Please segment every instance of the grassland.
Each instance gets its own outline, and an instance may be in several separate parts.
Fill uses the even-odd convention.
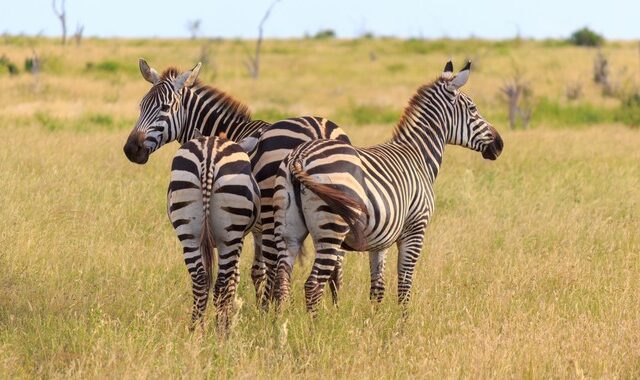
[[[266,41],[261,79],[250,80],[243,65],[247,41],[88,40],[80,47],[61,47],[45,39],[5,38],[1,52],[19,64],[35,49],[43,60],[43,70],[37,79],[26,73],[11,77],[0,73],[0,181],[3,192],[0,204],[0,378],[186,378],[306,376],[310,378],[499,377],[527,378],[640,377],[640,130],[614,122],[619,100],[605,97],[591,81],[593,51],[550,42],[510,41],[410,41],[382,40]],[[436,187],[437,207],[417,270],[413,298],[406,321],[395,302],[395,249],[390,254],[387,276],[389,287],[386,300],[376,309],[368,301],[368,258],[362,254],[347,255],[341,308],[334,310],[328,301],[316,321],[303,311],[302,285],[309,263],[305,262],[294,273],[294,303],[283,316],[257,312],[248,274],[250,250],[243,255],[239,311],[229,338],[221,338],[209,327],[205,333],[189,334],[190,286],[177,241],[165,215],[165,194],[174,144],[156,153],[145,167],[130,164],[120,150],[137,116],[137,103],[148,87],[136,71],[137,58],[144,55],[158,70],[170,65],[188,67],[201,58],[202,45],[208,43],[211,61],[202,72],[203,78],[246,101],[259,117],[270,119],[302,114],[326,115],[341,123],[358,146],[383,141],[416,86],[434,78],[450,56],[459,64],[468,56],[477,63],[467,89],[503,135],[506,150],[497,162],[485,162],[477,153],[449,146]],[[529,131],[508,131],[499,88],[513,72],[513,62],[529,77],[536,99],[547,102]],[[639,82],[637,45],[613,42],[605,47],[617,80],[630,86]],[[563,98],[567,83],[583,82],[585,96],[576,103]],[[586,108],[604,118],[566,119]]]

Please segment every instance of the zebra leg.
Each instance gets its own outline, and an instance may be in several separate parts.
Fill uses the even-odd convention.
[[[422,250],[424,237],[424,228],[416,228],[417,232],[413,232],[412,234],[408,234],[400,239],[397,244],[398,248],[398,302],[405,308],[410,300],[412,283],[415,266],[417,261],[420,256]]]
[[[332,275],[338,262],[344,254],[344,252],[339,245],[322,243],[316,244],[316,256],[311,273],[305,283],[305,297],[307,309],[312,315],[316,314],[318,305],[324,292],[324,285]]]
[[[274,214],[274,224],[275,240],[278,251],[278,256],[275,282],[275,298],[279,308],[289,299],[290,293],[290,285],[291,275],[296,257],[302,250],[302,245],[308,233],[302,212],[295,202],[289,202],[294,190],[290,183],[286,179],[286,173],[281,169],[278,173],[276,180],[275,192],[273,200]]]
[[[214,299],[216,308],[217,322],[218,329],[226,332],[230,325],[230,320],[233,313],[233,307],[240,275],[239,270],[239,261],[243,243],[241,238],[228,246],[223,242],[218,244],[218,273],[214,288]]]
[[[375,301],[379,303],[383,300],[385,289],[384,273],[386,261],[387,250],[385,250],[369,253],[371,282],[370,289],[370,300]]]
[[[329,287],[331,291],[334,306],[338,307],[338,293],[341,287],[342,283],[343,274],[342,270],[343,264],[343,256],[338,256],[336,263],[335,269],[331,275],[329,282]]]
[[[191,323],[189,329],[190,331],[194,331],[198,322],[202,325],[204,320],[203,317],[208,302],[209,288],[207,281],[207,277],[202,264],[202,261],[199,257],[199,252],[190,251],[189,252],[185,246],[184,252],[185,260],[191,277],[192,283],[193,302]],[[189,266],[193,263],[187,258],[188,254],[196,254],[198,257],[196,265],[192,268]]]
[[[253,230],[254,250],[254,258],[251,270],[251,278],[255,289],[256,295],[256,299],[259,300],[261,299],[265,284],[266,276],[266,268],[262,258],[262,233],[257,230]]]
[[[198,322],[202,323],[208,300],[209,292],[209,286],[206,269],[203,261],[201,247],[201,239],[204,216],[201,190],[197,189],[184,189],[172,192],[170,184],[170,190],[167,195],[168,207],[168,217],[183,248],[183,258],[192,281],[193,302],[191,323],[189,328],[193,332]]]
[[[278,255],[276,247],[274,232],[274,214],[272,205],[273,201],[271,198],[266,199],[263,193],[263,198],[261,198],[262,206],[261,220],[262,226],[262,240],[261,249],[263,264],[266,272],[264,286],[260,301],[261,308],[265,310],[268,309],[270,304],[273,299],[275,286],[274,281]]]

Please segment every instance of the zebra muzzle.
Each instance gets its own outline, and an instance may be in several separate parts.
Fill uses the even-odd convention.
[[[133,131],[129,136],[123,148],[123,150],[127,158],[132,162],[139,164],[144,164],[148,161],[149,155],[149,151],[144,145],[144,134],[141,132]]]
[[[491,160],[496,160],[500,155],[503,149],[504,145],[503,141],[500,135],[492,128],[494,134],[494,138],[492,142],[486,146],[482,152],[483,158]]]

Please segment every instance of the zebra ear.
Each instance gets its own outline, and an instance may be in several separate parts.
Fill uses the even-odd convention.
[[[199,138],[204,137],[204,136],[200,130],[196,128],[196,129],[193,130],[193,138]]]
[[[452,87],[455,89],[458,89],[462,87],[467,82],[469,78],[471,65],[471,61],[467,61],[467,63],[463,69],[451,80],[450,85]]]
[[[452,78],[453,74],[453,65],[451,60],[449,60],[446,64],[444,69],[441,75],[441,78],[445,79],[449,79]]]
[[[198,76],[201,66],[200,62],[191,70],[189,70],[179,75],[173,82],[174,87],[176,91],[180,91],[184,88],[193,86]]]
[[[156,70],[150,67],[147,63],[143,58],[139,58],[139,67],[142,75],[144,79],[153,84],[159,83],[160,79],[160,78]]]

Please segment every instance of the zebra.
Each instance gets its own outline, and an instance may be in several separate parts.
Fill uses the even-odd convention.
[[[145,59],[139,58],[139,67],[142,77],[153,85],[140,102],[140,115],[125,144],[123,150],[127,158],[132,162],[145,165],[152,153],[164,145],[175,140],[183,144],[198,136],[216,136],[223,133],[231,140],[238,142],[242,140],[243,148],[247,151],[254,148],[259,134],[271,124],[261,120],[252,120],[249,108],[238,100],[218,89],[204,84],[197,79],[201,68],[201,63],[197,63],[191,70],[180,72],[174,67],[169,67],[161,74],[149,66]],[[261,239],[258,225],[253,232],[256,256],[253,261],[258,262],[260,258],[260,245]]]
[[[229,314],[232,308],[239,280],[239,258],[243,243],[243,238],[255,224],[259,216],[260,202],[259,188],[252,174],[249,157],[240,145],[224,138],[212,137],[201,137],[190,140],[181,146],[174,156],[171,167],[171,177],[167,194],[167,208],[168,216],[183,248],[184,260],[192,281],[193,301],[191,329],[195,328],[196,322],[203,319],[213,278],[212,270],[214,258],[214,248],[217,248],[218,273],[213,289],[213,299],[216,307],[218,326],[225,329],[229,327]]]
[[[126,157],[134,163],[145,164],[152,153],[167,143],[176,140],[183,144],[197,136],[217,136],[222,132],[232,141],[240,142],[245,151],[250,152],[251,161],[262,195],[261,217],[252,232],[254,237],[254,256],[251,275],[259,303],[264,309],[269,303],[273,287],[265,284],[267,277],[267,265],[274,273],[277,254],[273,236],[273,215],[271,198],[277,169],[282,159],[300,143],[318,138],[330,138],[349,142],[347,135],[334,123],[322,117],[291,118],[273,124],[260,120],[252,120],[248,107],[221,90],[203,84],[197,79],[201,66],[200,62],[191,70],[180,72],[171,66],[160,75],[142,57],[139,61],[140,71],[144,79],[153,85],[140,103],[140,115],[123,148]],[[263,224],[266,229],[266,236],[262,236]]]
[[[275,241],[273,197],[276,175],[282,160],[295,148],[301,144],[318,139],[333,139],[347,144],[351,144],[350,140],[344,131],[335,123],[322,117],[311,117],[307,116],[287,119],[276,122],[259,135],[255,148],[250,154],[254,176],[260,188],[261,198],[261,261],[255,262],[252,268],[252,278],[256,287],[258,301],[263,309],[268,308],[274,296],[275,286],[274,282],[278,253]],[[342,276],[340,262],[330,282],[333,299],[337,304],[337,290],[340,285]]]
[[[276,239],[278,252],[276,300],[280,302],[287,300],[290,290],[290,278],[295,258],[300,251],[302,242],[309,233],[312,237],[316,253],[312,271],[305,283],[305,297],[307,310],[315,314],[326,283],[345,250],[367,250],[378,254],[370,254],[372,280],[370,298],[381,301],[385,290],[383,275],[386,251],[395,242],[398,248],[398,300],[404,310],[410,299],[414,268],[422,250],[425,230],[434,210],[434,196],[433,185],[440,168],[445,144],[460,145],[480,152],[485,159],[494,160],[502,153],[503,141],[496,129],[479,114],[476,106],[469,96],[459,90],[469,79],[471,64],[470,60],[457,75],[453,76],[453,64],[449,61],[440,77],[431,83],[420,87],[411,99],[393,133],[393,137],[387,142],[367,148],[357,148],[339,141],[317,140],[302,144],[284,159],[277,174],[274,198]]]

